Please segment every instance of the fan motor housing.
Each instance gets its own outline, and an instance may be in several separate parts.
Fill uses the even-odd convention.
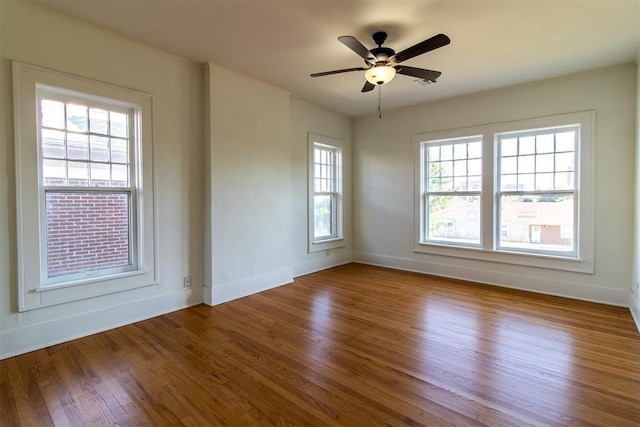
[[[395,55],[395,51],[393,49],[385,47],[379,47],[375,48],[370,50],[370,51],[378,61],[387,61],[391,56]]]

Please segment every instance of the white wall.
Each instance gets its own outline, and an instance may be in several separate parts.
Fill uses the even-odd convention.
[[[18,2],[0,1],[0,301],[0,358],[125,324],[201,302],[204,277],[202,224],[203,218],[202,69],[197,65],[125,40],[94,28]],[[15,60],[153,94],[154,169],[156,194],[158,277],[158,285],[21,313],[17,313],[16,230],[15,177],[10,60]],[[182,276],[192,275],[192,289],[183,290]]]
[[[639,330],[640,330],[640,52],[639,50],[636,62],[637,83],[636,102],[636,131],[635,154],[635,188],[634,231],[634,244],[633,273],[632,288],[630,304],[630,309]]]
[[[384,114],[381,121],[375,114],[354,120],[354,256],[357,261],[407,269],[554,294],[627,306],[631,287],[633,238],[634,163],[636,91],[636,69],[632,64],[435,102]],[[412,135],[417,133],[451,129],[581,111],[596,110],[595,173],[595,275],[583,274],[414,253],[414,197]]]
[[[291,213],[292,245],[294,276],[299,276],[349,262],[353,260],[352,235],[352,208],[351,189],[352,185],[351,170],[352,166],[351,119],[338,113],[292,98],[290,111],[291,121],[291,178]],[[337,248],[319,252],[308,253],[308,214],[307,210],[308,150],[307,137],[309,132],[345,141],[346,148],[343,152],[344,188],[344,217],[345,247]]]
[[[209,89],[208,96],[208,146],[208,166],[210,193],[207,200],[210,207],[209,225],[210,229],[210,257],[206,260],[211,277],[206,280],[205,301],[209,304],[216,304],[276,286],[289,283],[294,279],[291,263],[289,124],[289,94],[282,90],[209,63],[207,75]]]

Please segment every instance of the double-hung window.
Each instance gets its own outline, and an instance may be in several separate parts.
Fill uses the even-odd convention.
[[[529,120],[415,135],[417,196],[416,211],[416,252],[420,252],[589,273],[593,271],[592,182],[593,169],[592,156],[593,112],[584,112]]]
[[[497,240],[497,248],[503,250],[554,255],[574,258],[578,256],[575,236],[578,212],[576,184],[576,148],[579,141],[580,125],[570,125],[551,128],[526,131],[501,133],[496,135],[497,143],[498,166],[497,183],[498,220],[501,230],[510,230],[507,235],[500,234]]]
[[[14,90],[15,97],[19,267],[19,309],[24,310],[155,284],[155,268],[151,126],[151,99],[149,95],[14,62]]]
[[[342,172],[343,142],[339,140],[309,133],[309,147],[309,252],[323,250],[338,247],[344,245],[343,227],[343,183]]]
[[[464,244],[472,246],[479,246],[481,233],[480,220],[482,167],[482,145],[480,136],[473,136],[465,138],[433,141],[423,150],[424,162],[424,177],[422,201],[425,223],[423,241],[440,242],[447,244]]]

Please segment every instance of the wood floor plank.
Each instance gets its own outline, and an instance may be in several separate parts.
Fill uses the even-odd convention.
[[[320,426],[485,426],[640,426],[640,336],[627,309],[358,264],[350,264],[297,278],[294,283],[214,307],[202,305],[16,357],[0,361],[0,425],[15,426],[117,426],[234,426],[279,425]]]

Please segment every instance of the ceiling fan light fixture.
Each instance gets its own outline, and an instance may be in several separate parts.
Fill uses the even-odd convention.
[[[368,82],[375,85],[381,85],[389,82],[395,77],[396,73],[396,69],[390,66],[386,65],[379,65],[368,69],[365,73],[365,77]]]

